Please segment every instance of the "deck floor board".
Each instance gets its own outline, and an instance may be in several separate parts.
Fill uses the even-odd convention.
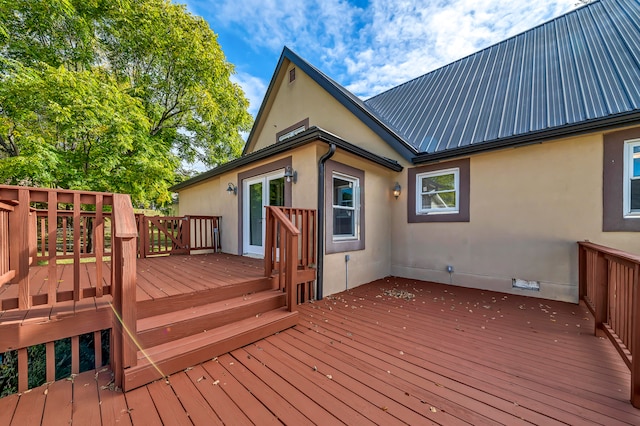
[[[72,423],[97,418],[104,424],[113,424],[115,416],[134,425],[175,424],[366,424],[515,424],[640,425],[640,411],[628,403],[630,372],[609,341],[593,336],[593,319],[582,306],[389,277],[310,304],[300,305],[297,326],[170,376],[168,385],[163,379],[125,394],[109,389],[110,371],[84,372],[72,380],[45,385],[25,393],[0,399],[0,422],[22,424],[26,420],[51,424],[51,416],[63,414],[71,390],[74,397]],[[408,290],[416,295],[414,300],[397,299],[383,292],[391,288]],[[210,266],[198,263],[196,277]],[[78,404],[87,405],[84,412],[78,411]]]

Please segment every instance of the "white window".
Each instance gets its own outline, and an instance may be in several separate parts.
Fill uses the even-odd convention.
[[[453,169],[440,170],[433,172],[423,173],[416,175],[416,214],[423,214],[454,213],[459,213],[459,168],[451,168]]]
[[[640,139],[630,140],[625,142],[624,159],[624,182],[623,211],[625,217],[640,217]]]
[[[359,239],[359,179],[354,177],[337,173],[333,173],[332,178],[332,197],[333,219],[333,240]]]

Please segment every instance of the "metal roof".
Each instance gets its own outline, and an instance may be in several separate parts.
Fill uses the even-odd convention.
[[[547,131],[557,135],[581,128],[586,129],[585,123],[591,123],[594,127],[617,120],[623,122],[631,118],[637,121],[640,110],[640,0],[602,0],[577,9],[541,25],[364,101],[364,105],[384,123],[420,153],[417,158],[425,161],[448,154],[477,151],[492,147],[521,143],[526,135],[543,137]]]

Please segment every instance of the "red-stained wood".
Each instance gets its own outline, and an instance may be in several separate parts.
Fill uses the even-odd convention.
[[[631,327],[632,354],[635,350],[634,362],[632,362],[631,369],[631,402],[634,407],[640,408],[640,363],[637,359],[640,355],[638,355],[640,348],[640,265],[636,264],[633,270],[633,285],[630,299],[632,300]]]
[[[94,367],[96,370],[102,367],[102,335],[101,331],[94,331],[93,335],[94,343]]]
[[[96,194],[96,202],[95,206],[96,210],[95,220],[93,228],[93,232],[94,250],[96,259],[95,263],[96,291],[96,297],[102,297],[103,293],[103,268],[104,260],[103,262],[104,250],[104,227],[103,204],[103,198],[101,194]]]
[[[152,426],[162,426],[163,424],[157,411],[155,405],[147,387],[142,387],[126,393],[125,396],[126,402],[133,425]]]
[[[309,406],[308,402],[301,403],[297,403],[290,398],[286,398],[277,392],[269,386],[271,380],[262,380],[244,364],[251,364],[253,359],[239,357],[238,361],[235,368],[227,368],[227,371],[266,407],[268,407],[284,424],[301,425],[311,425],[315,423],[299,411],[299,407],[304,406]],[[226,355],[218,358],[224,365],[228,365],[236,359]],[[324,410],[318,410],[323,414],[325,414]],[[254,360],[253,363],[258,362]]]
[[[0,424],[5,425],[10,425],[17,405],[20,397],[18,394],[13,394],[0,398]]]
[[[46,381],[51,382],[55,381],[56,366],[55,357],[55,343],[52,341],[46,343]]]
[[[237,368],[236,364],[232,358],[227,356],[223,356],[218,359],[218,362],[209,362],[202,365],[211,377],[215,377],[222,378],[219,384],[229,396],[247,416],[254,424],[271,425],[279,425],[281,424],[275,416],[253,395],[239,382],[229,372],[229,370]]]
[[[80,193],[74,193],[73,198],[73,260],[73,286],[74,300],[79,301],[81,297],[80,284],[80,271],[81,237],[81,226]]]
[[[105,368],[97,371],[97,385],[99,400],[101,419],[103,425],[132,425],[131,418],[125,397],[122,391],[114,389],[112,385],[113,377],[112,372]]]
[[[193,382],[189,378],[184,371],[171,376],[170,380],[171,386],[192,422],[197,425],[223,425],[224,423],[220,420],[215,412]],[[205,384],[211,385],[211,380]]]
[[[30,195],[28,189],[17,189],[17,196],[18,203],[10,215],[11,230],[10,237],[10,268],[15,271],[15,276],[14,280],[18,286],[18,304],[20,309],[28,309],[31,305],[29,282],[29,243],[30,239],[29,234],[30,227],[29,216]]]
[[[44,389],[47,393],[44,407],[43,420],[43,424],[55,426],[67,426],[72,424],[73,394],[73,382],[70,380],[60,380],[49,385],[36,388],[31,392],[38,392]]]
[[[44,410],[45,400],[48,396],[44,393],[47,388],[46,385],[34,389],[21,395],[14,413],[11,425],[37,425],[45,423],[42,418]]]
[[[100,402],[98,394],[98,389],[95,372],[89,371],[79,374],[73,378],[73,382],[74,392],[72,408],[72,414],[73,424],[90,425],[101,424]]]
[[[311,303],[300,305],[297,326],[170,376],[168,385],[163,380],[123,394],[134,426],[188,419],[198,425],[206,415],[227,424],[259,424],[257,413],[266,411],[286,424],[333,424],[368,423],[390,424],[398,421],[410,424],[581,424],[640,424],[640,412],[629,403],[629,371],[608,340],[595,338],[591,332],[593,321],[585,306],[402,279],[389,278]],[[406,300],[384,294],[391,289],[413,292],[415,299]],[[95,391],[96,386],[78,382],[76,377],[74,395]],[[98,374],[98,389],[108,383],[109,371]],[[101,398],[92,402],[98,408],[109,405]],[[102,424],[115,424],[105,420],[106,413],[102,411]]]
[[[209,372],[201,365],[197,365],[185,372],[193,384],[198,390],[224,424],[231,424],[241,426],[248,426],[253,424],[249,419],[224,390],[230,378],[226,376],[211,376]]]
[[[56,245],[57,235],[57,212],[58,208],[57,201],[57,193],[53,191],[48,193],[47,206],[48,211],[47,215],[48,237],[48,286],[47,284],[48,303],[53,305],[56,301],[57,265],[57,249]],[[42,249],[44,252],[44,239],[42,242]]]
[[[164,381],[160,380],[152,383],[147,386],[150,395],[153,400],[156,409],[164,425],[187,426],[191,426],[192,424],[173,390],[171,386]]]
[[[80,357],[79,340],[79,336],[72,336],[71,339],[71,374],[79,374],[80,366]]]
[[[17,350],[18,354],[18,392],[25,392],[28,388],[28,354],[26,348],[21,348]]]

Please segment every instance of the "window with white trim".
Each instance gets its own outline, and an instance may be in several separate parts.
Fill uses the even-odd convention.
[[[334,172],[332,176],[332,198],[333,220],[333,240],[340,240],[359,239],[359,180],[358,178]]]
[[[416,175],[416,214],[459,213],[460,173],[459,168],[451,168],[453,169],[440,170],[432,172],[422,173]]]
[[[635,140],[625,141],[624,156],[624,173],[623,212],[625,217],[640,217],[640,138]]]

